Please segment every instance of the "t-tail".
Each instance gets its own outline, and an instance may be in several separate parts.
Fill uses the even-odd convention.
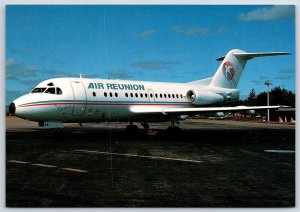
[[[252,53],[248,53],[241,50],[235,49],[230,51],[229,51],[225,57],[218,58],[217,60],[222,62],[215,74],[209,86],[212,87],[219,87],[224,88],[233,89],[237,88],[239,81],[246,64],[247,60],[249,60],[256,57],[275,56],[280,55],[287,55],[290,53],[284,52],[272,52]]]

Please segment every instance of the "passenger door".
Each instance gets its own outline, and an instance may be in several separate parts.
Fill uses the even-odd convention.
[[[74,81],[70,83],[72,84],[71,85],[73,90],[74,100],[73,109],[73,113],[71,113],[75,116],[83,115],[85,113],[86,107],[86,102],[87,98],[86,93],[84,86],[82,82]]]

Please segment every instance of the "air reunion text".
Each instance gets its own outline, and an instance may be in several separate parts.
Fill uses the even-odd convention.
[[[89,89],[100,89],[117,90],[145,90],[144,85],[132,84],[126,84],[108,83],[89,83],[88,88]]]

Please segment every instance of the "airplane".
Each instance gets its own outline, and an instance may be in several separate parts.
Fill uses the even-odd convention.
[[[149,130],[149,122],[165,122],[170,121],[171,125],[167,130],[173,132],[181,129],[175,125],[193,115],[200,114],[216,114],[228,111],[246,111],[262,109],[274,109],[281,106],[246,106],[224,107],[225,104],[235,101],[239,99],[239,90],[237,86],[244,69],[247,61],[253,58],[259,57],[283,55],[290,54],[286,52],[272,52],[250,53],[237,49],[233,49],[228,52],[226,56],[216,59],[222,62],[213,77],[185,83],[155,82],[104,79],[96,78],[72,78],[68,77],[48,79],[38,84],[31,92],[16,99],[10,104],[9,109],[10,113],[20,118],[37,122],[40,127],[55,128],[62,128],[64,123],[79,123],[82,128],[82,123],[95,122],[104,122],[125,121],[130,123],[126,128],[126,132],[135,132],[139,130],[138,126],[132,123],[140,121],[145,130]]]

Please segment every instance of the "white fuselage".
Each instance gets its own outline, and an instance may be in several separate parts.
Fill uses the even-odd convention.
[[[21,118],[36,121],[71,122],[81,122],[122,121],[167,121],[171,119],[184,119],[188,116],[180,115],[171,117],[161,114],[157,115],[149,114],[135,114],[130,109],[134,106],[153,108],[192,108],[202,106],[221,104],[225,102],[229,89],[210,88],[204,85],[199,85],[196,83],[171,83],[153,82],[135,81],[113,80],[82,78],[57,78],[44,81],[37,85],[32,92],[14,100],[15,108],[15,115]],[[199,95],[204,94],[204,99],[199,97],[201,101],[194,105],[191,99],[187,97],[187,92],[193,90]],[[234,90],[234,96],[230,93],[230,98],[234,99],[238,98],[238,91]],[[219,97],[215,101],[213,96],[206,97],[207,91]],[[50,87],[53,92],[48,92]]]

